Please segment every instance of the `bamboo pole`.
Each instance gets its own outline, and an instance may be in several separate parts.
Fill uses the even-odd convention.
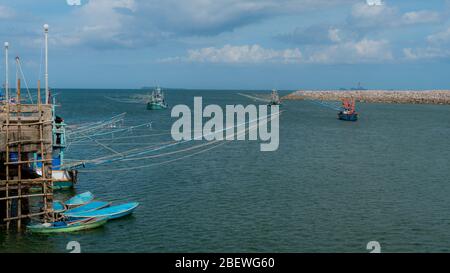
[[[17,228],[19,232],[21,229],[22,203],[22,197],[21,199],[22,191],[21,179],[22,175],[22,165],[19,163],[17,167],[18,171],[18,188],[17,193],[19,198],[17,200],[17,218],[18,216],[17,224]],[[18,119],[17,128],[18,126],[18,139],[21,140],[21,89],[21,82],[19,78],[17,81],[17,93],[18,109],[17,113]],[[22,146],[20,142],[18,145],[18,162],[21,162],[21,158]]]
[[[11,221],[22,219],[35,217],[37,216],[41,216],[46,214],[46,212],[37,212],[39,213],[35,213],[24,215],[20,217],[11,217],[6,219],[6,220]]]
[[[40,193],[38,194],[28,194],[20,196],[12,196],[0,198],[0,200],[13,200],[17,199],[26,198],[40,197],[53,196],[53,194],[47,193]]]
[[[5,183],[5,197],[8,198],[9,196],[9,155],[10,157],[9,150],[9,146],[7,143],[5,149],[6,153],[5,172],[6,185]],[[6,102],[6,141],[8,144],[9,140],[9,129],[10,123],[9,125],[10,111],[10,103],[9,98]],[[9,200],[5,200],[6,214],[5,213],[6,219],[10,218],[10,211]],[[5,220],[3,221],[6,221],[6,229],[9,230],[10,222]]]

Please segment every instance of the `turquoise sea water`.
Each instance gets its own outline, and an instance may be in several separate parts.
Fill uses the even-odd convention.
[[[188,155],[191,151],[171,156],[85,168],[100,172],[81,172],[75,191],[57,194],[57,198],[64,199],[76,193],[91,190],[99,199],[117,202],[136,201],[142,203],[132,216],[108,223],[104,228],[79,233],[47,236],[28,234],[0,234],[0,252],[66,252],[66,243],[74,240],[80,242],[83,252],[367,252],[366,243],[373,240],[380,242],[383,252],[450,252],[450,107],[434,105],[407,105],[359,104],[360,120],[355,123],[339,121],[334,111],[303,101],[286,101],[280,119],[280,148],[275,152],[260,152],[259,142],[234,141],[197,155],[159,165],[151,165]],[[107,95],[125,99],[144,92],[140,90],[60,90],[58,99],[62,106],[57,110],[68,124],[87,123],[105,119],[119,113],[127,112],[124,127],[153,121],[152,128],[134,132],[126,132],[129,136],[143,134],[150,135],[142,138],[115,140],[111,147],[121,151],[170,140],[169,130],[175,119],[170,118],[170,111],[147,111],[144,104],[123,103],[106,99]],[[166,96],[171,106],[181,103],[191,105],[195,96],[202,96],[205,104],[248,104],[256,102],[237,94],[243,91],[168,90]],[[66,155],[70,159],[89,159],[112,153],[92,143],[86,142],[72,145]],[[138,166],[143,168],[123,172],[119,169]]]

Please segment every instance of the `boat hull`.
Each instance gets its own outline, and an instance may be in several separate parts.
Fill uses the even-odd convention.
[[[72,213],[91,212],[97,210],[99,210],[110,206],[111,203],[107,202],[97,201],[93,201],[91,202],[86,204],[78,207],[67,210],[64,212],[62,213]]]
[[[135,209],[139,206],[139,203],[133,202],[135,203],[129,203],[121,205],[113,206],[107,208],[94,211],[90,212],[74,213],[64,213],[64,216],[68,217],[71,219],[94,218],[106,218],[109,220],[117,219],[122,217],[127,216],[133,213]]]
[[[349,114],[345,114],[341,112],[339,113],[338,114],[338,119],[345,121],[353,121],[353,122],[358,120],[358,115],[357,113]]]
[[[168,106],[166,104],[154,103],[148,103],[147,106],[147,110],[163,110],[167,108]]]
[[[35,233],[47,234],[54,233],[62,233],[73,232],[91,229],[97,228],[103,226],[109,220],[105,218],[100,218],[102,219],[89,219],[85,221],[80,221],[80,223],[64,226],[52,226],[48,227],[43,224],[33,225],[27,227],[30,232]]]
[[[65,204],[68,208],[72,208],[84,205],[90,202],[94,199],[94,195],[90,192],[85,192],[81,194],[79,194],[66,201]]]
[[[76,185],[77,179],[77,171],[75,170],[52,170],[53,188],[53,190],[66,190],[74,188],[75,183]],[[33,192],[40,191],[41,189],[37,187],[30,188]],[[41,176],[41,170],[37,168],[36,173]]]

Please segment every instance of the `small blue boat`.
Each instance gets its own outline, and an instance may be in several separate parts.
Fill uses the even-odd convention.
[[[64,215],[67,213],[74,213],[89,212],[105,208],[109,206],[110,206],[111,203],[109,202],[97,201],[93,201],[89,203],[78,207],[73,208],[68,210],[63,213]]]
[[[54,201],[53,204],[53,209],[55,213],[60,213],[65,211],[66,209],[66,207],[63,202],[59,201]]]
[[[129,203],[113,206],[106,208],[89,212],[71,213],[64,213],[64,216],[68,217],[72,219],[85,218],[99,218],[104,217],[108,219],[108,220],[115,219],[126,216],[132,213],[139,205],[139,203],[135,202],[131,202],[133,203]]]
[[[94,195],[90,192],[89,191],[81,194],[79,194],[71,198],[65,202],[65,205],[69,207],[75,207],[80,206],[86,204],[90,202],[94,199]]]

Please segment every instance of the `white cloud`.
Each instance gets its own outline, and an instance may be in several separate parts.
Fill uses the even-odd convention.
[[[5,19],[9,19],[13,17],[14,17],[15,13],[13,10],[5,6],[0,5],[0,20]]]
[[[440,32],[435,33],[428,36],[427,39],[428,42],[437,45],[444,44],[449,42],[450,40],[450,27]]]
[[[432,59],[445,58],[449,58],[450,56],[449,43],[450,45],[450,27],[442,31],[434,33],[428,36],[427,37],[427,45],[423,47],[411,48],[404,48],[403,53],[406,60]]]
[[[433,23],[439,23],[443,18],[439,12],[427,10],[409,11],[411,12],[402,13],[395,7],[386,4],[380,5],[369,5],[361,3],[356,3],[352,8],[350,20],[351,24],[357,27],[383,28],[390,27],[398,27],[410,25]]]
[[[431,59],[442,58],[446,58],[450,57],[450,50],[443,48],[437,47],[433,47],[429,46],[431,47],[419,48],[407,48],[403,49],[403,53],[406,60],[413,61],[423,59]]]
[[[389,16],[389,17],[396,13],[396,9],[393,8],[387,5],[369,5],[362,3],[358,3],[352,6],[351,16],[354,18],[362,20],[366,20],[370,19],[378,21],[384,18]]]
[[[345,42],[328,46],[312,47],[308,48],[307,53],[301,52],[298,48],[278,50],[266,48],[259,45],[244,45],[240,46],[226,45],[220,48],[214,47],[209,47],[189,50],[186,57],[172,57],[160,60],[160,62],[184,62],[217,63],[234,64],[243,63],[253,64],[268,63],[312,63],[323,64],[346,63],[375,63],[393,60],[393,56],[388,41],[384,40],[375,40],[364,39],[354,42]]]
[[[244,45],[240,46],[226,45],[220,48],[215,47],[211,47],[189,50],[186,57],[175,57],[167,58],[161,61],[165,62],[182,61],[206,63],[219,63],[236,64],[245,63],[249,64],[266,63],[270,62],[275,63],[299,63],[302,59],[302,54],[298,48],[278,50],[265,48],[256,44],[254,45]]]
[[[76,10],[67,18],[68,25],[75,26],[75,30],[60,34],[62,40],[70,36],[77,36],[79,39],[72,39],[73,45],[84,44],[100,48],[113,47],[136,47],[154,44],[169,37],[209,37],[234,30],[240,27],[279,16],[297,14],[315,9],[326,8],[347,3],[353,3],[357,0],[223,0],[219,1],[213,0],[192,0],[188,1],[170,0],[91,0]]]
[[[377,40],[363,39],[359,41],[349,41],[334,45],[322,47],[312,52],[307,61],[310,63],[320,63],[324,64],[337,63],[375,63],[394,60],[388,41],[384,40]]]
[[[413,24],[430,23],[439,22],[441,19],[441,15],[437,12],[425,10],[420,10],[422,11],[418,11],[408,12],[402,15],[402,23],[407,24]]]
[[[158,0],[139,1],[139,13],[153,20],[152,22],[160,28],[166,31],[170,31],[187,34],[208,35],[212,35],[233,30],[241,26],[247,25],[255,22],[268,19],[276,16],[293,14],[297,15],[303,12],[318,8],[326,8],[347,3],[355,2],[355,0],[219,0],[192,0],[188,1],[170,0],[166,0],[162,2]]]
[[[333,42],[338,43],[342,41],[340,34],[340,29],[334,28],[330,28],[328,31],[328,36],[329,40]]]

